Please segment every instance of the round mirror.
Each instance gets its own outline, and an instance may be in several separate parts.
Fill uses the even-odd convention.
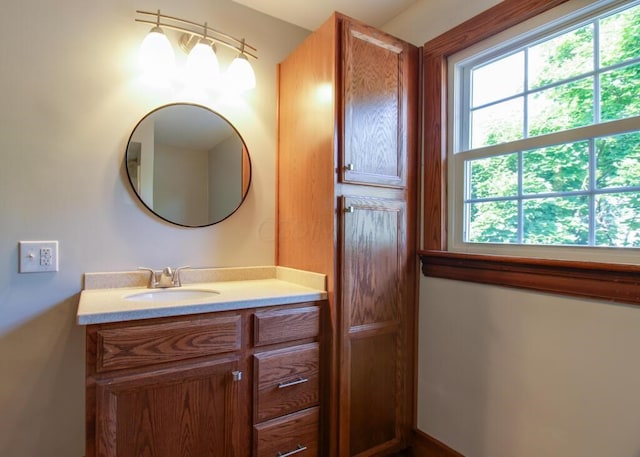
[[[126,153],[126,170],[132,186],[142,203],[160,218],[178,225],[190,227],[202,227],[217,223],[227,218],[239,208],[247,194],[250,185],[251,171],[250,158],[245,144],[238,132],[224,117],[205,107],[192,104],[171,104],[159,108],[149,113],[137,124],[128,142]]]

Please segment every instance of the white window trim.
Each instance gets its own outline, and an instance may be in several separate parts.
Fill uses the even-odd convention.
[[[630,3],[628,0],[603,0],[595,2],[586,0],[572,0],[466,49],[448,58],[448,122],[447,127],[448,185],[448,250],[453,252],[481,254],[492,254],[547,259],[590,261],[597,260],[602,262],[639,264],[640,248],[630,248],[553,246],[539,246],[512,244],[466,243],[462,238],[463,231],[461,226],[464,222],[464,183],[458,178],[464,176],[464,158],[453,153],[461,149],[458,143],[460,136],[459,128],[461,114],[456,102],[460,96],[460,70],[458,64],[478,55],[490,55],[498,52],[503,53],[514,45],[504,45],[518,36],[518,43],[538,35],[553,33],[554,29],[583,21],[585,16],[598,14],[602,10]],[[611,123],[603,123],[582,128],[536,137],[536,142],[554,144],[580,135],[581,130],[588,129],[604,136],[611,131]],[[628,131],[638,129],[638,117],[615,122]],[[465,159],[480,154],[488,149],[498,152],[503,145],[498,145],[483,148],[471,153],[465,153]],[[530,146],[532,139],[521,140]]]

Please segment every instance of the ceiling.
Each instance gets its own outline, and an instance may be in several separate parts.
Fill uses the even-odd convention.
[[[333,12],[337,11],[376,27],[380,27],[419,0],[297,0],[232,0],[235,2],[306,29],[312,31],[317,29]]]

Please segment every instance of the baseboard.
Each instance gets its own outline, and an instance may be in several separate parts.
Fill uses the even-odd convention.
[[[410,457],[464,457],[463,455],[431,436],[419,430],[414,430]]]

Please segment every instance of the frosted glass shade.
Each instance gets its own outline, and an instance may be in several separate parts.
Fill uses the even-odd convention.
[[[238,55],[232,62],[227,71],[227,82],[237,91],[246,91],[256,87],[256,80],[254,71],[246,56],[242,55]]]
[[[167,37],[159,27],[154,27],[144,39],[139,50],[139,62],[143,73],[148,74],[162,75],[166,76],[174,71],[175,63],[175,57],[173,49]]]
[[[212,47],[207,41],[199,41],[190,52],[187,58],[186,66],[187,78],[190,82],[201,87],[212,87],[218,83],[220,70],[218,60]]]

